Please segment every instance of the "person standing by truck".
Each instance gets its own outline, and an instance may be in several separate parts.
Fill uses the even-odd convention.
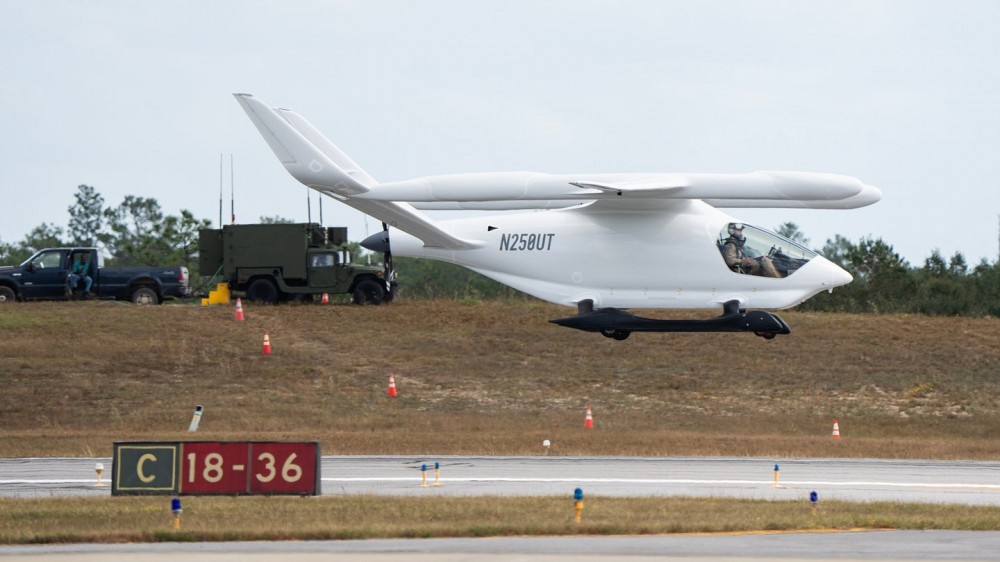
[[[89,273],[89,253],[79,252],[74,255],[74,259],[68,279],[71,291],[76,291],[81,279],[84,281],[84,296],[91,296],[91,288],[93,280]]]

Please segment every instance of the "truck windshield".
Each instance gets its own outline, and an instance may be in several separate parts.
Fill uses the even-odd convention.
[[[335,254],[329,253],[325,253],[321,254],[312,254],[310,263],[311,267],[332,267],[336,265]]]
[[[818,254],[791,240],[769,231],[749,225],[733,222],[726,225],[720,232],[717,244],[727,266],[736,273],[772,277],[786,277],[792,274]]]
[[[63,253],[55,251],[46,251],[37,255],[23,263],[22,266],[27,266],[29,262],[35,269],[55,269],[60,267]]]

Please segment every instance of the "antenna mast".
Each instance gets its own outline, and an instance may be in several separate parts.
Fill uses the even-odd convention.
[[[232,153],[230,154],[231,164],[231,224],[236,224],[235,207],[235,191],[234,168],[234,158]]]
[[[223,153],[220,153],[220,175],[219,198],[219,221],[218,223],[220,230],[223,226]]]

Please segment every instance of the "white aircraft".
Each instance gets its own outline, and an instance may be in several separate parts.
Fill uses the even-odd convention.
[[[623,340],[635,331],[668,332],[748,331],[768,339],[791,331],[779,316],[759,309],[780,309],[794,306],[821,292],[850,283],[851,275],[815,252],[765,229],[745,225],[719,208],[784,208],[851,209],[873,204],[881,198],[880,190],[849,176],[794,172],[757,172],[742,174],[692,174],[688,173],[555,175],[529,172],[501,172],[434,176],[379,184],[296,112],[271,107],[248,94],[234,95],[288,172],[301,183],[382,221],[385,229],[361,243],[364,248],[385,252],[387,290],[392,276],[391,255],[428,258],[458,264],[540,299],[577,308],[578,314],[551,322]],[[621,309],[632,308],[702,309],[722,306],[723,315],[707,320],[664,320],[638,317]],[[530,210],[526,212],[433,221],[420,210]]]

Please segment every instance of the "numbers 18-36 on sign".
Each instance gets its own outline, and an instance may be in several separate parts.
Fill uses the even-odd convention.
[[[320,491],[319,446],[318,442],[221,442],[199,441],[168,444],[176,456],[171,457],[172,464],[160,463],[167,472],[159,479],[171,483],[154,489],[151,484],[141,491],[133,491],[133,481],[143,484],[143,477],[151,482],[152,453],[145,452],[145,448],[156,449],[157,458],[166,456],[162,444],[151,443],[133,444],[114,444],[124,452],[115,461],[124,461],[116,472],[125,475],[125,485],[119,487],[121,493],[178,493],[188,495],[228,495],[263,494],[318,495]],[[138,475],[134,478],[127,478],[133,471]]]

